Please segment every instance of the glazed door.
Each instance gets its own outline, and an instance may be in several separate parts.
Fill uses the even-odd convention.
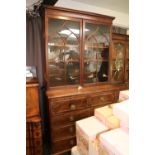
[[[109,79],[109,56],[110,38],[110,27],[109,25],[105,25],[103,24],[90,21],[85,21],[84,24],[84,36],[83,59],[83,75],[84,75],[83,79],[84,84],[90,83],[107,82]]]
[[[113,40],[112,55],[112,68],[111,73],[112,71],[112,77],[111,75],[112,79],[111,78],[112,82],[124,82],[124,73],[125,57],[125,53],[126,49],[125,42],[123,41],[117,41]]]
[[[57,86],[74,85],[79,84],[80,82],[80,69],[81,41],[80,42],[81,33],[80,35],[82,21],[77,19],[67,19],[48,18],[48,22],[47,26],[48,32],[47,46],[48,48],[46,54],[47,66],[46,70],[47,70],[47,79],[49,87]]]

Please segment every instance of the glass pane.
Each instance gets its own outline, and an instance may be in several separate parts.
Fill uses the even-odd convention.
[[[98,80],[99,82],[103,82],[108,80],[108,62],[104,61],[106,62],[103,61],[100,65],[99,67],[98,76]]]
[[[120,71],[116,70],[113,70],[112,72],[112,76],[114,81],[123,81],[123,70],[118,70]]]
[[[67,83],[72,84],[78,84],[80,79],[80,69],[79,71],[80,65],[79,67],[79,62],[69,62],[67,65]]]
[[[58,63],[55,63],[51,64],[53,63],[50,64],[48,70],[49,68],[49,82],[51,86],[60,85],[64,83],[65,81],[64,76],[63,76],[65,72],[64,67],[64,63],[62,62]]]
[[[97,78],[96,80],[96,62],[95,62],[88,61],[84,63],[84,79],[85,81],[83,82],[91,83],[92,82],[96,82]]]
[[[123,81],[123,77],[124,73],[123,74],[124,70],[124,57],[125,49],[124,44],[120,43],[114,43],[113,56],[111,57],[113,57],[112,72],[112,80],[115,81]]]
[[[49,19],[48,24],[48,52],[49,72],[49,80],[50,86],[55,86],[73,84],[78,84],[80,80],[79,79],[80,66],[79,62],[80,54],[79,56],[80,50],[80,45],[79,41],[80,33],[79,35],[80,29],[80,23],[75,21],[71,21],[58,19]],[[58,68],[51,67],[51,65],[55,66]],[[62,70],[64,71],[62,73],[61,69]]]
[[[87,83],[103,82],[108,81],[108,70],[109,52],[109,30],[109,26],[105,25],[99,24],[86,23],[85,28],[85,41],[84,60],[84,82]]]

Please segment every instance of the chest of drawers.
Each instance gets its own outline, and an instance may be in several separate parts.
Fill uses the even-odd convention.
[[[104,88],[105,87],[97,87],[93,86],[93,88],[89,87],[90,88],[84,88],[80,91],[76,92],[78,90],[71,89],[73,90],[67,91],[61,89],[61,91],[55,90],[50,91],[52,90],[47,91],[49,116],[50,136],[50,140],[51,154],[62,154],[68,151],[70,151],[71,148],[76,145],[76,139],[75,122],[83,118],[85,118],[93,115],[94,113],[94,109],[98,107],[104,106],[109,104],[117,102],[118,96],[119,96],[119,92],[116,87],[113,87],[113,89],[106,89],[106,92]]]

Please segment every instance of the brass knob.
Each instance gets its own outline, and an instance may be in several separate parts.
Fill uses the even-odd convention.
[[[70,133],[73,133],[74,130],[73,127],[70,127],[69,130]]]
[[[104,97],[100,97],[100,100],[103,101],[104,101]]]
[[[76,105],[72,104],[71,103],[70,108],[71,110],[75,110],[76,109]]]
[[[70,140],[70,145],[73,146],[74,144],[74,140]]]
[[[69,117],[70,121],[74,121],[74,116],[71,116]]]

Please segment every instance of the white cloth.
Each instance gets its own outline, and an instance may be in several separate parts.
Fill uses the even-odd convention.
[[[113,104],[113,115],[114,115],[120,119],[120,126],[123,127],[127,127],[128,129],[129,125],[129,100],[125,100],[125,101],[119,103]]]
[[[77,125],[79,129],[80,128],[85,135],[86,136],[90,139],[94,139],[96,138],[96,134],[105,130],[107,130],[107,127],[102,123],[94,116],[80,120],[76,122],[76,127]]]
[[[119,128],[115,129],[114,129],[104,133],[100,135],[100,145],[107,149],[107,150],[110,154],[119,155],[128,155],[129,153],[129,138],[128,134],[121,129]]]

